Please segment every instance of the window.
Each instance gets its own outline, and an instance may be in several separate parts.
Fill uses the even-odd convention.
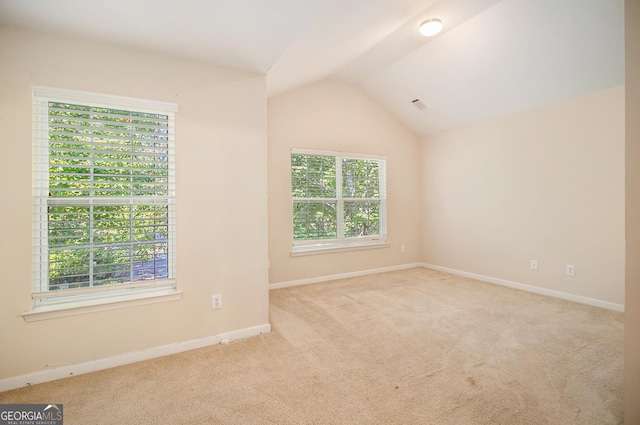
[[[293,149],[291,155],[293,213],[293,253],[307,253],[315,251],[338,250],[357,248],[386,246],[386,211],[385,158],[380,156]]]
[[[33,208],[33,296],[36,310],[42,306],[82,306],[175,294],[175,184],[173,115],[178,105],[80,92],[36,87],[34,93]]]

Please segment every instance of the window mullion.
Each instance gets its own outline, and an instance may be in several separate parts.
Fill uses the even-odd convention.
[[[134,208],[133,204],[128,206],[129,222],[129,234],[130,234],[129,238],[130,242],[129,251],[129,270],[130,280],[133,281],[134,279],[134,225],[133,216]]]
[[[89,270],[89,287],[94,287],[94,268],[95,264],[94,245],[94,234],[95,226],[94,207],[93,203],[90,203],[89,210],[89,265],[88,263]],[[89,126],[91,136],[90,137],[90,143],[89,147],[90,155],[90,179],[89,196],[93,197],[95,190],[95,137],[91,122]],[[91,107],[91,120],[92,122],[95,116],[94,109]]]
[[[337,223],[337,238],[342,240],[345,236],[344,231],[344,203],[343,196],[342,157],[335,157],[336,164],[335,168],[336,172],[336,187],[337,209],[336,215]]]
[[[378,181],[379,187],[379,230],[380,234],[385,235],[387,234],[386,199],[386,161],[378,161],[379,171]]]
[[[129,249],[129,272],[130,280],[134,281],[134,223],[133,218],[134,206],[130,204],[128,209],[129,219],[129,240],[130,244]],[[132,199],[135,195],[134,190],[134,169],[133,164],[134,158],[133,127],[133,117],[131,111],[129,114],[129,124],[130,150],[129,173],[129,182],[130,186],[129,195]]]

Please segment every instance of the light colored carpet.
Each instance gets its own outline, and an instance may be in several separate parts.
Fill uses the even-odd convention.
[[[623,423],[623,314],[496,286],[427,269],[414,269],[270,291],[272,333],[243,340],[16,390],[0,393],[0,403],[64,403],[65,425],[80,424],[509,424],[588,424],[599,425]]]

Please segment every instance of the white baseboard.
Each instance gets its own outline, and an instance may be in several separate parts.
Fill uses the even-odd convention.
[[[356,277],[380,273],[408,269],[422,266],[421,262],[381,268],[338,274],[298,280],[275,283],[269,285],[270,290],[280,289],[283,288],[317,283],[341,279]]]
[[[204,347],[215,345],[226,342],[271,332],[270,323],[265,324],[192,340],[151,348],[78,364],[61,366],[27,374],[0,380],[0,392],[22,387],[51,381],[133,363]]]
[[[571,294],[559,291],[543,288],[521,283],[495,278],[482,275],[434,265],[425,263],[422,263],[421,266],[427,268],[466,277],[485,282],[539,294],[588,305],[602,308],[619,312],[624,312],[624,305],[612,303],[578,295]]]

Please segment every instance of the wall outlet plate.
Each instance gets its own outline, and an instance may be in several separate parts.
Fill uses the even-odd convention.
[[[222,298],[221,294],[214,294],[216,295],[212,295],[212,309],[217,309],[222,308]]]
[[[569,276],[575,276],[575,266],[573,265],[567,264],[566,269],[566,274]]]

